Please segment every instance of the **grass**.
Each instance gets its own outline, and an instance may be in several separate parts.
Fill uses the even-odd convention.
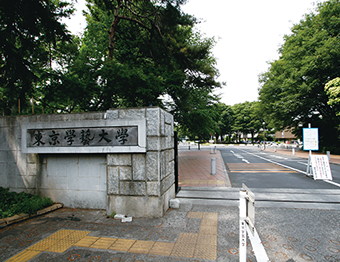
[[[0,218],[10,217],[17,214],[24,213],[29,214],[33,214],[38,211],[46,207],[53,205],[54,203],[50,198],[42,197],[22,192],[20,193],[13,192],[9,192],[9,188],[4,188],[0,187]]]

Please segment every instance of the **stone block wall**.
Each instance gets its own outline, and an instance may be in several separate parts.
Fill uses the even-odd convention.
[[[104,118],[104,112],[100,113],[65,114],[43,115],[19,116],[12,116],[0,117],[0,186],[11,189],[9,191],[24,192],[49,197],[56,202],[62,202],[65,206],[79,208],[85,208],[106,209],[106,154],[49,154],[23,153],[21,149],[21,131],[23,123],[52,122],[89,121]]]
[[[175,198],[174,183],[174,153],[173,120],[172,115],[159,108],[143,108],[139,109],[120,109],[107,111],[107,118],[124,119],[137,118],[146,120],[146,138],[147,146],[146,153],[118,154],[107,154],[107,160],[108,201],[107,214],[114,212],[139,217],[161,217],[169,207],[169,199]]]
[[[157,107],[147,108],[119,109],[104,112],[73,114],[36,115],[30,116],[12,116],[0,117],[0,187],[9,187],[11,191],[23,191],[49,197],[54,201],[61,202],[66,206],[77,208],[85,208],[106,209],[109,215],[113,212],[140,217],[161,217],[169,207],[169,200],[175,197],[174,180],[174,162],[173,119],[172,115]],[[146,120],[146,128],[145,132],[146,140],[146,152],[133,153],[129,152],[101,153],[44,154],[30,153],[23,153],[21,149],[22,127],[24,123],[45,123],[102,120]]]

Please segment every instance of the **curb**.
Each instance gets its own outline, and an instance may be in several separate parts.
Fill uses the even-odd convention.
[[[220,158],[222,163],[223,170],[226,178],[226,185],[228,188],[232,187],[230,178],[228,173],[226,169],[226,166],[224,160],[222,156],[222,154],[220,150],[218,150],[219,154],[220,154]]]
[[[31,215],[23,213],[9,217],[0,219],[0,229],[15,223],[32,218],[39,216],[63,207],[63,204],[61,203],[57,203],[49,207],[43,209],[36,212],[36,214],[31,214]]]

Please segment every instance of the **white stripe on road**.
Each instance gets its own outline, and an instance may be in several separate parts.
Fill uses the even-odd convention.
[[[323,180],[323,181],[334,185],[340,187],[340,184],[337,183],[329,180]]]
[[[268,159],[260,156],[253,153],[251,153],[241,150],[242,151],[248,154],[250,154],[257,157],[269,162],[273,163],[280,166],[287,168],[300,173],[307,175],[307,172],[302,171],[289,166],[285,165],[282,164]],[[329,183],[338,187],[340,187],[340,184],[337,183],[329,180],[323,180],[324,182]]]
[[[250,162],[248,160],[244,159],[241,160],[245,162],[248,164],[250,164]]]

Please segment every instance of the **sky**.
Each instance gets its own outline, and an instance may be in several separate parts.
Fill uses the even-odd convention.
[[[227,83],[219,92],[221,95],[221,102],[231,105],[248,101],[254,101],[258,100],[258,89],[260,85],[258,81],[258,75],[267,71],[269,67],[268,63],[278,59],[279,58],[278,49],[284,43],[283,36],[290,33],[293,25],[299,23],[306,13],[311,13],[315,8],[317,2],[323,2],[325,1],[298,0],[197,0],[189,0],[187,4],[182,6],[182,10],[186,13],[193,15],[202,21],[196,28],[207,37],[215,37],[217,43],[213,49],[213,55],[217,61],[217,67],[220,73],[220,77],[216,80]],[[74,7],[79,11],[70,20],[65,21],[73,33],[77,34],[81,33],[86,25],[85,19],[81,16],[81,10],[85,7],[84,0],[78,0]]]

